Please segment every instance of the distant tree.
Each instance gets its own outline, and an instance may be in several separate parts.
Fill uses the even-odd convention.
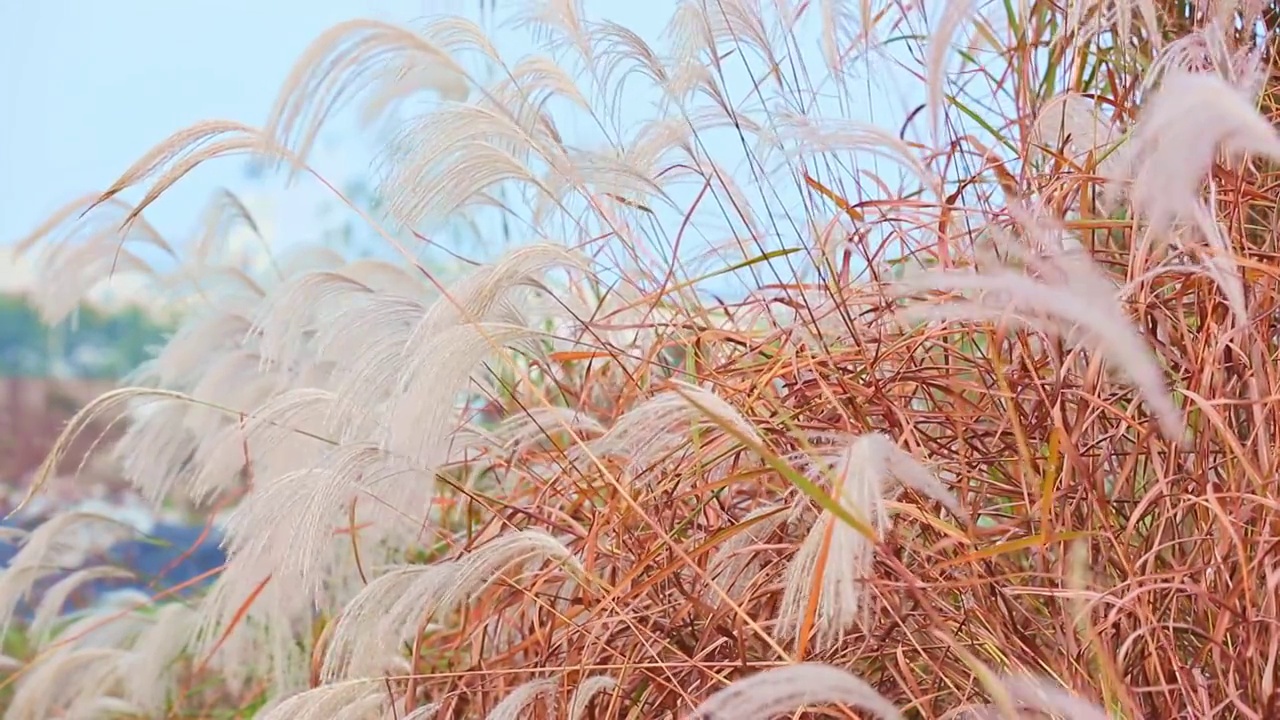
[[[41,321],[37,310],[19,296],[0,296],[0,374],[7,376],[43,376],[48,374],[50,366],[50,329]]]
[[[42,322],[36,309],[22,296],[0,296],[0,375],[11,377],[44,377],[55,375],[100,379],[119,378],[150,357],[152,347],[162,341],[169,329],[149,317],[139,308],[128,308],[117,312],[107,313],[88,307],[81,308],[71,321],[52,327]]]

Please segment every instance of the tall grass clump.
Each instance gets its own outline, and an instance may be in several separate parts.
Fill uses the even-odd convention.
[[[658,41],[586,14],[584,4],[558,0],[529,9],[513,28],[542,42],[542,53],[510,59],[482,28],[461,17],[434,18],[413,29],[367,20],[333,27],[300,58],[262,128],[214,120],[174,133],[101,194],[71,206],[25,243],[48,271],[46,313],[58,320],[83,289],[115,272],[143,273],[185,299],[185,323],[127,385],[84,408],[58,447],[101,414],[127,411],[128,430],[111,451],[137,487],[158,504],[181,498],[223,515],[227,563],[198,601],[147,594],[42,623],[13,653],[7,717],[624,718],[910,717],[1276,717],[1280,710],[1280,506],[1277,499],[1278,183],[1270,5],[1226,2],[909,3],[682,0]],[[220,237],[245,209],[221,198],[194,243],[179,247],[145,223],[147,206],[201,163],[243,153],[330,188],[306,160],[324,119],[348,105],[397,130],[375,169],[386,215],[350,207],[384,243],[384,255],[362,259],[300,244],[257,274],[231,262]],[[80,516],[38,530],[0,580],[8,599],[64,566]],[[516,243],[457,274],[434,271],[421,242],[456,221]],[[906,102],[892,124],[854,119],[896,98]]]

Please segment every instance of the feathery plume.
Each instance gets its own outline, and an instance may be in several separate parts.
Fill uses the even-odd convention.
[[[98,581],[116,579],[130,579],[134,577],[133,573],[127,570],[110,566],[96,566],[77,570],[58,581],[45,592],[27,628],[27,632],[40,644],[44,641],[61,614],[68,599],[85,585]]]
[[[926,61],[928,106],[932,132],[935,137],[940,137],[945,103],[946,62],[952,49],[955,35],[974,11],[974,0],[953,0],[946,3],[938,24],[931,35],[928,46]]]
[[[354,706],[361,706],[369,699],[386,703],[386,692],[382,678],[353,680],[323,686],[305,691],[284,699],[261,714],[261,720],[330,720],[341,717],[359,717],[363,715],[348,715]]]
[[[529,715],[528,708],[536,702],[551,695],[557,689],[557,681],[553,679],[544,679],[526,682],[513,690],[497,705],[486,715],[486,720],[518,720]]]
[[[418,707],[411,712],[403,716],[402,720],[429,720],[435,717],[439,710],[443,707],[443,703],[428,703]]]
[[[1109,720],[1109,715],[1102,708],[1083,700],[1066,690],[1062,686],[1047,679],[1028,676],[1005,676],[999,680],[1000,684],[1016,702],[1039,712],[1056,714],[1076,720]]]
[[[131,222],[166,191],[198,166],[215,158],[246,154],[257,154],[290,159],[300,164],[296,157],[286,149],[269,141],[259,129],[235,121],[223,120],[211,120],[197,123],[175,133],[153,148],[130,167],[99,197],[98,203],[112,199],[127,189],[150,179],[155,178],[143,197],[124,218],[126,223]]]
[[[130,536],[135,529],[120,521],[93,513],[67,512],[56,515],[42,523],[22,540],[20,548],[0,575],[0,635],[7,633],[16,607],[24,599],[28,598],[33,587],[43,579],[84,564],[89,553],[96,548],[104,549],[116,540]]]
[[[751,547],[763,542],[771,535],[789,523],[792,518],[785,505],[770,505],[750,513],[736,527],[741,529],[719,544],[708,562],[708,577],[731,597],[738,597],[747,587],[751,580],[749,572],[762,566],[767,561]],[[720,601],[720,594],[708,587],[705,599],[709,602]]]
[[[804,663],[762,671],[737,681],[718,691],[698,706],[691,720],[768,720],[784,713],[791,713],[812,705],[828,705],[839,704],[868,710],[883,720],[899,720],[902,716],[895,707],[866,683],[852,674],[828,665],[817,663]]]
[[[293,591],[301,595],[315,597],[325,585],[327,554],[333,546],[333,532],[348,523],[346,516],[353,503],[364,499],[367,510],[358,519],[380,525],[403,519],[412,527],[421,527],[434,492],[435,476],[373,445],[352,443],[333,448],[318,464],[264,480],[249,492],[225,523],[225,543],[230,561],[254,566],[282,578],[295,579]]]
[[[125,588],[118,591],[107,593],[95,604],[85,609],[69,614],[64,619],[69,621],[49,643],[49,648],[102,648],[127,649],[151,625],[153,618],[145,610],[151,605],[151,596],[137,588]]]
[[[978,297],[926,307],[918,304],[906,308],[908,318],[944,321],[1010,321],[1059,336],[1097,351],[1128,375],[1156,416],[1161,430],[1171,441],[1182,442],[1185,428],[1181,415],[1166,387],[1164,373],[1147,343],[1119,304],[1117,287],[1085,253],[1050,247],[1047,238],[1038,238],[1045,247],[1044,253],[1014,242],[1001,243],[1001,249],[1044,279],[1040,279],[1007,267],[988,267],[976,272],[957,270],[932,270],[901,278],[894,292],[904,295],[925,291],[976,293]],[[997,233],[998,239],[1010,239]],[[1011,307],[1018,315],[1009,314]]]
[[[1163,71],[1158,87],[1147,101],[1132,132],[1132,138],[1123,149],[1124,163],[1113,170],[1107,198],[1112,203],[1123,187],[1134,209],[1145,217],[1153,233],[1162,234],[1172,230],[1175,224],[1189,219],[1208,245],[1207,269],[1226,296],[1237,324],[1243,325],[1249,322],[1243,284],[1234,254],[1210,205],[1202,196],[1203,185],[1220,153],[1234,160],[1252,154],[1273,160],[1280,159],[1280,132],[1257,109],[1252,87],[1235,87],[1219,73],[1191,72],[1174,67]],[[1175,233],[1175,243],[1186,249],[1182,237]]]
[[[1075,45],[1083,47],[1100,35],[1113,30],[1115,47],[1124,48],[1129,46],[1133,35],[1133,22],[1136,15],[1140,20],[1146,39],[1158,48],[1163,43],[1163,36],[1158,20],[1157,7],[1153,0],[1075,0],[1065,4],[1064,38],[1071,38]]]
[[[60,323],[88,297],[91,290],[118,276],[144,278],[148,283],[158,280],[157,270],[131,249],[136,245],[152,248],[169,257],[175,257],[174,250],[159,232],[144,218],[137,217],[136,207],[117,198],[102,200],[95,194],[81,197],[63,206],[36,229],[15,243],[15,256],[22,257],[41,247],[42,251],[35,261],[35,270],[41,277],[58,277],[57,283],[37,283],[32,290],[32,298],[40,312],[43,321],[50,324]]]
[[[477,27],[461,18],[447,18],[428,25],[421,34],[384,22],[373,20],[353,20],[336,25],[316,39],[298,60],[283,86],[266,126],[266,135],[281,146],[293,148],[300,159],[308,156],[323,121],[348,101],[361,89],[372,86],[376,89],[371,107],[388,108],[410,93],[423,90],[434,91],[449,99],[462,99],[469,92],[470,74],[453,57],[455,51],[469,46],[496,60],[497,52]]]
[[[20,680],[4,715],[4,720],[45,720],[64,713],[68,716],[77,716],[76,709],[97,702],[119,679],[118,671],[128,652],[117,648],[74,648],[54,653],[41,661]]]
[[[199,622],[199,616],[194,608],[179,602],[167,602],[158,608],[150,618],[149,624],[139,632],[131,644],[122,683],[123,697],[143,712],[158,714],[164,711],[166,701],[182,668],[181,660],[192,632]]]
[[[600,694],[614,690],[619,686],[615,678],[605,675],[596,675],[584,679],[576,686],[570,700],[567,718],[571,720],[585,720],[592,701]]]
[[[562,429],[568,429],[578,436],[599,435],[605,432],[604,427],[594,418],[584,412],[565,407],[548,406],[526,408],[522,413],[507,419],[493,432],[493,439],[502,450],[519,454],[528,446],[544,439]]]
[[[992,679],[999,691],[1006,694],[1006,701],[1012,701],[1012,708],[1028,709],[1036,713],[1075,720],[1109,720],[1110,716],[1100,707],[1084,700],[1069,692],[1060,685],[1048,679],[1031,676],[1006,675]],[[956,708],[955,717],[973,720],[1002,720],[1009,715],[994,703]]]
[[[403,394],[394,400],[384,441],[387,448],[426,469],[435,470],[447,455],[446,435],[457,425],[456,399],[465,389],[477,367],[496,350],[525,346],[543,334],[526,327],[502,323],[491,322],[456,326],[443,329],[436,335],[430,352],[421,355],[401,373],[399,384]]]
[[[800,631],[811,604],[815,574],[820,574],[814,624],[818,632],[816,647],[827,647],[842,637],[860,618],[859,611],[866,609],[860,584],[871,575],[874,545],[889,525],[887,504],[902,486],[909,486],[938,501],[958,517],[967,518],[967,514],[947,489],[911,456],[901,450],[884,434],[868,433],[857,437],[847,444],[835,461],[833,485],[841,505],[861,519],[877,534],[867,538],[860,530],[841,521],[830,511],[823,512],[788,567],[784,583],[785,588],[778,619],[779,635]]]
[[[1054,97],[1043,106],[1036,117],[1035,126],[1036,139],[1040,144],[1056,153],[1060,149],[1064,150],[1067,157],[1082,164],[1092,153],[1098,164],[1099,172],[1104,175],[1115,172],[1116,164],[1123,161],[1123,154],[1115,150],[1122,140],[1122,132],[1112,118],[1104,116],[1100,108],[1091,100],[1078,93],[1067,92]]]
[[[1129,184],[1128,195],[1136,210],[1144,214],[1153,231],[1159,233],[1165,231],[1189,209],[1202,206],[1201,187],[1220,151],[1236,158],[1249,153],[1272,159],[1280,158],[1280,132],[1258,112],[1253,100],[1218,74],[1190,72],[1170,67],[1163,75],[1158,88],[1144,105],[1125,152],[1126,164],[1112,180]]]
[[[674,389],[662,392],[634,407],[617,420],[602,437],[592,443],[593,451],[600,454],[615,454],[627,457],[630,469],[646,468],[672,451],[688,444],[691,432],[701,429],[714,429],[721,423],[762,444],[757,428],[733,406],[710,390],[673,379]]]
[[[371,582],[354,597],[338,617],[323,664],[322,677],[329,681],[354,674],[378,674],[389,642],[398,643],[400,639],[412,637],[428,619],[445,615],[466,599],[484,589],[514,568],[536,560],[557,562],[577,576],[583,572],[572,551],[556,538],[540,530],[524,530],[501,536],[453,561],[425,565],[409,565],[392,568]]]

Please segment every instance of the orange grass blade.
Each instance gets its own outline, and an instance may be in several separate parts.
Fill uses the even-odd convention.
[[[834,203],[837,207],[848,215],[852,219],[856,221],[860,221],[864,220],[864,214],[838,194],[806,173],[804,177],[808,186]]]
[[[196,669],[196,674],[203,672],[212,658],[224,644],[236,627],[243,621],[254,602],[266,588],[273,576],[267,575],[255,588],[237,610],[231,621],[219,637],[214,646],[199,663]]]
[[[938,569],[956,566],[1039,547],[1092,537],[1095,533],[1088,531],[1070,531],[1054,534],[1048,537],[1038,535],[1026,538],[998,543],[989,547],[974,551],[953,559],[942,562],[937,565]]]

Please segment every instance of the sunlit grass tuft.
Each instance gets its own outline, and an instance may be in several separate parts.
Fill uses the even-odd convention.
[[[1251,6],[1222,2],[959,3],[943,8],[871,3],[680,2],[659,45],[559,0],[524,19],[546,53],[511,61],[475,22],[446,17],[412,31],[370,21],[334,27],[299,60],[264,129],[216,120],[173,134],[90,205],[81,234],[53,236],[71,209],[24,243],[50,273],[42,308],[56,317],[112,271],[111,255],[190,300],[183,326],[149,365],[70,424],[68,437],[108,410],[128,406],[131,429],[110,451],[149,498],[191,500],[225,516],[227,560],[209,591],[189,603],[166,590],[65,619],[42,612],[34,634],[7,645],[6,718],[95,717],[438,718],[761,718],[828,707],[827,717],[979,717],[1033,710],[1069,717],[1275,717],[1280,646],[1275,359],[1279,354],[1274,104],[1269,83],[1273,34],[1230,30],[1272,21]],[[255,275],[222,251],[218,228],[247,212],[223,197],[190,254],[152,235],[144,207],[202,162],[253,152],[328,185],[305,164],[319,126],[341,102],[358,100],[372,118],[402,122],[376,173],[388,215],[348,205],[385,245],[385,259],[355,259],[317,247]],[[467,220],[508,249],[458,277],[436,272],[421,243],[451,220]],[[0,579],[5,608],[47,571],[41,548],[75,544],[54,519]],[[911,78],[920,101],[890,125],[856,118],[858,107],[893,100],[866,80],[880,72]],[[170,275],[135,254],[141,242],[183,259]]]

